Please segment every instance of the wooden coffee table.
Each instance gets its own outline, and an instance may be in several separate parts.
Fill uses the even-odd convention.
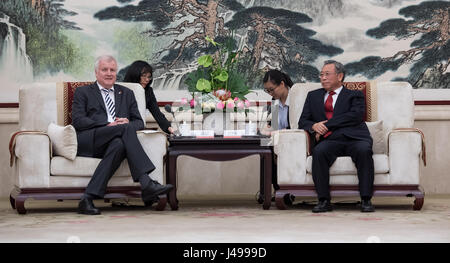
[[[169,144],[166,162],[166,183],[174,185],[174,188],[168,193],[169,203],[172,210],[178,210],[178,201],[176,196],[177,186],[176,178],[177,164],[177,156],[184,155],[190,156],[204,160],[215,161],[228,161],[240,159],[252,155],[256,154],[260,156],[260,191],[263,195],[263,209],[269,209],[271,204],[271,189],[272,167],[272,157],[273,151],[271,146],[266,143],[269,137],[261,136],[247,136],[239,138],[225,138],[222,136],[216,136],[213,138],[200,138],[180,136],[169,138]]]

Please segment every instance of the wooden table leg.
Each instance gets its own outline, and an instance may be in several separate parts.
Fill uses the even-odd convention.
[[[168,193],[169,204],[172,210],[178,210],[178,201],[176,196],[177,186],[176,178],[177,164],[177,159],[178,155],[174,155],[169,153],[169,155],[167,159],[166,166],[167,175],[166,180],[168,184],[172,184],[173,185],[173,189]]]
[[[272,157],[270,153],[267,153],[263,154],[262,158],[264,161],[264,168],[262,172],[264,173],[264,198],[263,209],[267,210],[270,209],[271,203],[271,187],[272,167]]]
[[[264,163],[264,156],[262,155],[260,155],[260,184],[258,197],[257,201],[259,204],[263,204],[264,200],[265,186],[264,181],[265,183]]]

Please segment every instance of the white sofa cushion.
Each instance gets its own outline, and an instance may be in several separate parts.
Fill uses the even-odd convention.
[[[380,121],[370,122],[366,122],[366,124],[369,130],[371,136],[373,140],[373,144],[372,149],[374,154],[385,154],[386,152],[385,135],[383,131],[383,124],[382,120],[378,120]]]
[[[82,157],[78,156],[73,160],[69,160],[62,157],[56,156],[51,159],[50,170],[50,174],[53,176],[78,176],[91,177],[101,160],[100,158]],[[125,176],[130,177],[130,172],[127,160],[124,160],[114,175],[115,176]]]
[[[62,156],[70,160],[74,160],[76,158],[77,150],[77,137],[75,129],[72,125],[62,126],[57,125],[51,122],[48,127],[47,132],[52,144],[53,154],[57,156]]]
[[[357,175],[356,167],[351,158],[352,157],[345,156],[341,157],[338,157],[330,168],[330,175]],[[375,174],[383,174],[389,172],[389,160],[387,155],[383,154],[374,154],[373,157]],[[312,156],[307,157],[307,166],[306,164],[307,173],[312,173]]]
[[[83,188],[88,185],[91,178],[84,176],[49,176],[50,182],[49,181],[50,187],[66,188],[71,187]],[[108,187],[115,186],[140,186],[139,183],[134,183],[131,176],[126,177],[114,175],[108,183]]]
[[[399,128],[409,128],[414,126],[414,102],[411,84],[404,82],[376,82],[378,96],[378,115],[377,120],[383,120],[383,128],[386,134],[387,134],[394,129]]]

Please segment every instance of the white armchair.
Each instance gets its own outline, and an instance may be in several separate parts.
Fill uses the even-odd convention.
[[[414,121],[414,104],[411,85],[405,82],[373,82],[348,83],[348,88],[361,89],[365,92],[367,108],[366,120],[371,134],[374,140],[373,154],[375,172],[374,187],[374,196],[415,196],[413,210],[421,210],[424,200],[424,193],[419,186],[419,167],[421,154],[425,164],[425,148],[422,133],[417,129],[412,128]],[[308,91],[321,88],[321,83],[304,83],[294,85],[291,89],[289,99],[289,116],[292,129],[279,131],[273,135],[274,151],[278,160],[278,183],[281,189],[276,192],[276,204],[279,209],[287,209],[285,200],[291,200],[285,195],[301,196],[316,196],[316,194],[311,172],[312,160],[310,153],[310,141],[309,134],[303,130],[296,129]],[[332,196],[359,196],[358,183],[356,168],[350,157],[339,157],[330,168],[330,190]]]
[[[52,122],[63,126],[69,124],[71,112],[66,105],[72,101],[72,93],[68,92],[68,85],[72,88],[82,83],[34,83],[20,88],[19,95],[19,131],[11,140],[10,147],[15,185],[10,196],[11,205],[20,214],[26,214],[24,204],[26,199],[31,198],[38,200],[57,200],[80,199],[94,171],[101,159],[76,156],[74,160],[52,154],[52,144],[47,133],[48,126]],[[152,179],[163,183],[165,178],[163,161],[167,148],[167,139],[164,133],[158,132],[149,134],[138,131],[138,137],[145,151],[156,167],[150,175]],[[133,182],[128,165],[125,159],[109,182],[105,200],[116,198],[140,198],[141,191],[139,184]],[[133,90],[136,98],[141,116],[145,116],[145,97],[144,90],[139,84],[129,83],[118,83]],[[167,201],[166,197],[161,197],[155,209],[164,210]]]

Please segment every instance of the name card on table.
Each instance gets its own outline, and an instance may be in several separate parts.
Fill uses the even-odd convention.
[[[212,130],[192,130],[191,133],[191,135],[196,137],[197,138],[214,138],[214,131]]]
[[[224,130],[224,132],[223,137],[226,138],[240,138],[245,135],[245,130]]]

